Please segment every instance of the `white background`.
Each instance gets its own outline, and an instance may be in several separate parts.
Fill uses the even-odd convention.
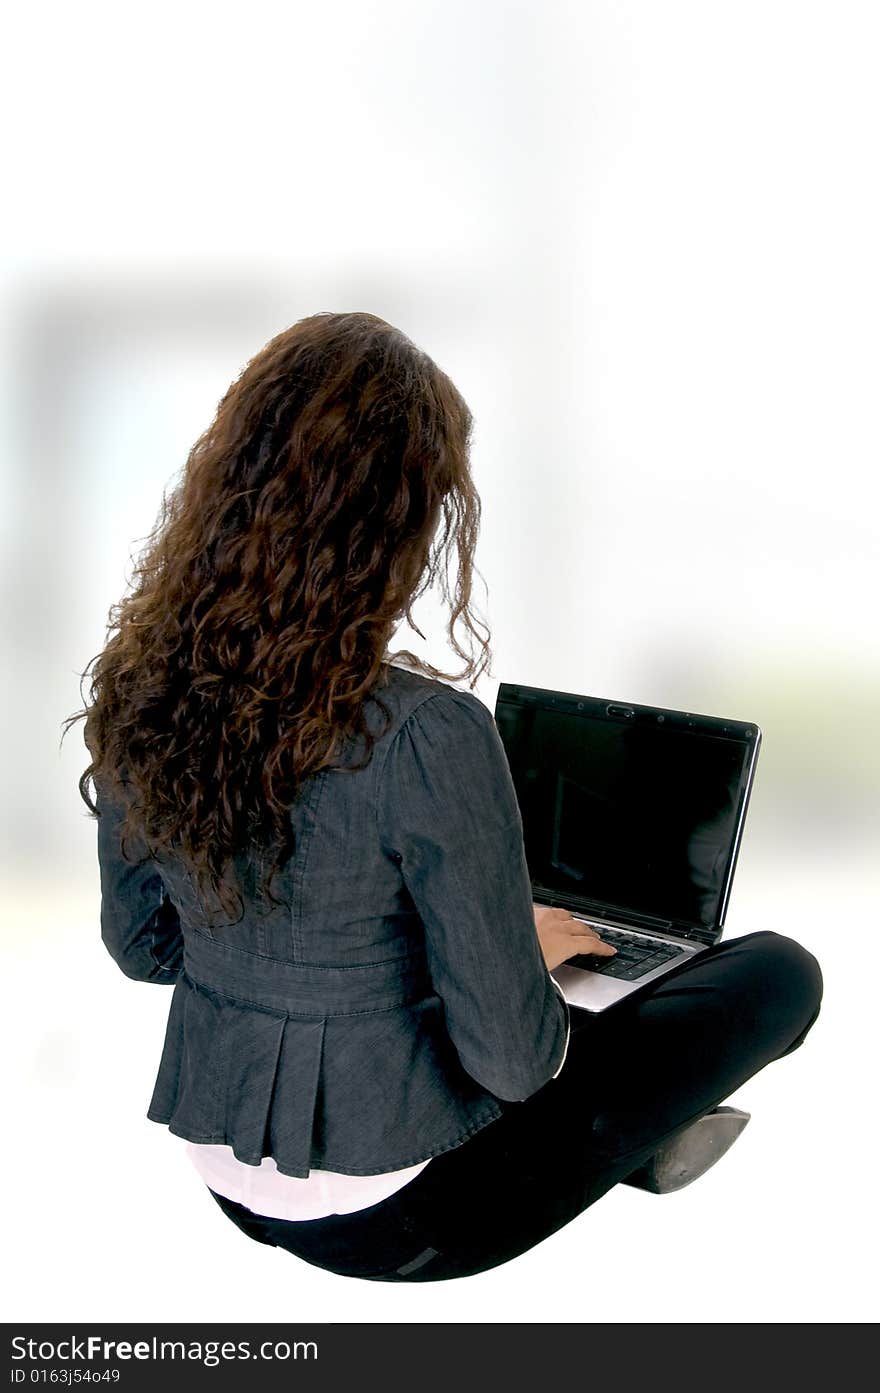
[[[861,1321],[875,1319],[876,963],[878,427],[880,13],[854,0],[465,2],[203,5],[30,4],[9,20],[2,99],[7,136],[2,371],[4,612],[8,661],[3,852],[7,1135],[2,1149],[7,1320],[571,1321]],[[662,1198],[619,1186],[559,1233],[505,1267],[461,1281],[393,1286],[339,1278],[248,1240],[221,1215],[170,1132],[146,1119],[171,991],[125,980],[100,943],[95,829],[75,786],[89,759],[77,724],[60,746],[61,721],[81,706],[80,673],[104,644],[106,619],[189,451],[232,379],[269,338],[307,313],[367,309],[397,323],[453,377],[477,417],[472,466],[484,506],[475,605],[492,629],[494,669],[476,691],[492,708],[501,679],[727,716],[761,724],[765,737],[727,922],[729,937],[768,927],[795,937],[819,957],[826,978],[824,1010],[805,1047],[762,1072],[729,1100],[753,1114],[734,1150],[696,1185]],[[431,661],[458,671],[430,595],[415,610]]]

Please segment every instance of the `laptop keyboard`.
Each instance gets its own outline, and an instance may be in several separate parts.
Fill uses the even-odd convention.
[[[592,955],[577,955],[567,960],[565,965],[582,968],[622,980],[635,980],[672,959],[681,955],[681,950],[667,941],[645,937],[637,937],[597,925],[601,938],[615,947],[618,951],[612,956]]]

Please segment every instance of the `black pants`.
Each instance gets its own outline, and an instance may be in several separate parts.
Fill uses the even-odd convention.
[[[819,1013],[823,984],[817,959],[790,938],[762,930],[717,944],[618,1006],[597,1016],[574,1008],[568,1054],[561,1073],[524,1102],[503,1104],[504,1114],[455,1149],[435,1157],[421,1173],[392,1196],[363,1210],[301,1222],[261,1216],[210,1190],[220,1207],[250,1238],[286,1249],[312,1264],[340,1274],[385,1281],[431,1281],[477,1274],[514,1258],[564,1226],[645,1161],[663,1141],[717,1105],[763,1067],[799,1047]]]

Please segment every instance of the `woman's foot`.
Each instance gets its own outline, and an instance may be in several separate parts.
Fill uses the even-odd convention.
[[[732,1107],[720,1106],[683,1129],[658,1148],[657,1152],[641,1167],[625,1178],[621,1183],[656,1193],[667,1193],[682,1188],[705,1173],[733,1144],[749,1120],[751,1114]]]

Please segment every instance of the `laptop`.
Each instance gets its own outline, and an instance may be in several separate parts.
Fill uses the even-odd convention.
[[[606,1010],[690,960],[721,938],[762,735],[754,723],[501,682],[493,715],[507,757],[522,818],[525,853],[535,904],[565,908],[617,948],[615,955],[577,955],[551,971],[569,1004],[594,1013]]]

